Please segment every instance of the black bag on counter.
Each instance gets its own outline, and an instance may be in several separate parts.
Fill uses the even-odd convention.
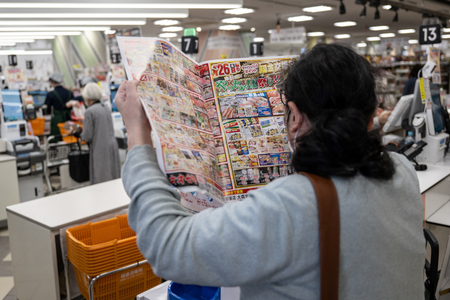
[[[69,173],[71,178],[75,181],[79,183],[85,182],[90,180],[89,163],[89,151],[83,150],[81,148],[81,144],[78,140],[78,150],[73,150],[68,154],[69,164]]]

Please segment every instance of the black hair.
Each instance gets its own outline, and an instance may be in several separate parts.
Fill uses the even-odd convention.
[[[422,68],[423,66],[420,64],[415,64],[411,69],[409,76],[409,78],[414,78],[412,77],[418,78],[418,73]]]
[[[360,173],[367,177],[386,180],[391,179],[395,171],[394,164],[383,146],[377,133],[368,131],[369,122],[377,107],[377,99],[375,93],[375,82],[371,66],[368,61],[347,47],[334,44],[320,44],[316,46],[291,68],[290,72],[284,83],[285,96],[288,101],[293,101],[301,112],[307,116],[311,125],[311,130],[295,140],[296,146],[292,162],[296,171],[310,172],[325,177],[335,176],[350,177]]]

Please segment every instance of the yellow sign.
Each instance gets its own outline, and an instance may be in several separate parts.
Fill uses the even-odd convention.
[[[425,104],[426,102],[426,98],[424,82],[423,78],[419,78],[420,92],[421,96],[422,104]]]

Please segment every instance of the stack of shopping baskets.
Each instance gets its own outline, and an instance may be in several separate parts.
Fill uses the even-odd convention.
[[[119,300],[126,300],[133,299],[139,294],[161,283],[161,279],[155,275],[147,262],[125,270],[114,271],[143,260],[144,258],[137,247],[135,234],[128,225],[127,215],[122,215],[114,218],[94,223],[89,223],[70,228],[66,231],[67,239],[67,249],[68,257],[74,266],[76,278],[81,292],[86,299]],[[92,281],[91,295],[88,287]]]

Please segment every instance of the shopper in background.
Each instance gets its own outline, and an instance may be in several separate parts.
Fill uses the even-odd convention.
[[[409,75],[409,79],[406,82],[404,86],[403,93],[403,95],[409,95],[414,93],[415,85],[416,81],[418,78],[418,73],[421,69],[422,67],[423,66],[419,64],[415,64],[412,68]]]
[[[423,209],[418,180],[413,167],[405,157],[395,153],[387,153],[374,133],[367,131],[377,105],[374,80],[369,63],[349,48],[333,44],[316,46],[292,68],[284,84],[287,115],[288,138],[293,149],[293,166],[297,171],[308,172],[332,179],[338,194],[340,210],[340,244],[339,299],[395,299],[422,300],[424,296],[423,271],[425,250],[422,226]],[[318,217],[315,191],[307,178],[299,174],[280,178],[263,187],[249,193],[245,201],[227,204],[215,210],[209,209],[194,215],[187,213],[180,204],[180,194],[170,186],[168,179],[160,170],[150,138],[150,126],[137,95],[137,80],[121,84],[116,97],[116,103],[127,127],[129,151],[123,171],[123,184],[131,199],[128,220],[137,237],[138,246],[153,268],[156,274],[179,283],[212,286],[241,286],[241,299],[320,299],[320,271]]]
[[[50,84],[54,89],[53,91],[48,93],[46,99],[45,103],[47,107],[48,112],[52,114],[51,124],[50,135],[60,135],[60,131],[57,125],[59,123],[63,123],[70,120],[70,110],[73,105],[70,101],[73,97],[72,92],[64,88],[62,84],[64,78],[62,74],[58,72],[53,72],[55,73],[50,74],[49,79]],[[51,140],[54,142],[61,141],[60,137]]]
[[[368,130],[377,130],[383,128],[383,127],[387,121],[392,112],[388,110],[383,110],[378,116],[375,116],[373,120],[372,127]]]
[[[80,89],[81,95],[73,98],[73,100],[75,100],[79,102],[79,103],[83,103],[86,107],[87,106],[84,99],[82,95],[84,88],[87,84],[93,82],[91,83],[96,83],[98,82],[95,78],[91,77],[84,77],[80,82]]]
[[[80,136],[82,140],[89,143],[90,155],[90,180],[92,184],[100,183],[106,181],[112,180],[120,177],[120,162],[117,142],[114,135],[114,131],[110,109],[102,103],[100,101],[102,97],[102,92],[99,86],[95,83],[90,82],[83,89],[82,95],[88,106],[83,123],[83,131]]]

